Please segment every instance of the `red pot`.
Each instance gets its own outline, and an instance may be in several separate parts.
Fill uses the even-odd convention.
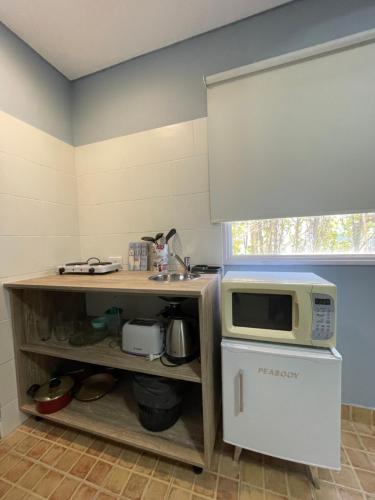
[[[28,389],[27,393],[33,398],[36,403],[36,408],[39,413],[46,414],[57,412],[69,404],[72,398],[72,391],[74,384],[74,379],[66,375],[59,378],[53,378],[48,382],[42,385],[35,384]]]

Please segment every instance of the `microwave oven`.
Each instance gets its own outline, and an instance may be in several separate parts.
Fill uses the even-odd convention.
[[[222,333],[223,337],[229,337],[289,344],[306,345],[330,348],[336,345],[336,286],[315,274],[311,273],[277,272],[227,272],[222,282]]]

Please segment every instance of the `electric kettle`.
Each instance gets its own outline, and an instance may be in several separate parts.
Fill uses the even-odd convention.
[[[166,337],[165,357],[172,363],[177,364],[182,364],[190,361],[196,357],[196,343],[194,340],[191,324],[190,322],[182,317],[171,317],[167,328]]]

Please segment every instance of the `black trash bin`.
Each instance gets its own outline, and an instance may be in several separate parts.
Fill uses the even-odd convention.
[[[169,428],[175,424],[181,414],[183,396],[185,384],[184,382],[167,378],[143,374],[133,374],[133,392],[138,405],[139,413],[139,420],[142,426],[148,430],[155,432],[159,432]]]

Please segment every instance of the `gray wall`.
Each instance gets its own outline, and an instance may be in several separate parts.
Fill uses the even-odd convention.
[[[144,56],[73,82],[74,116],[74,143],[80,145],[134,132],[206,116],[206,93],[203,83],[203,76],[277,55],[374,27],[375,23],[375,2],[371,0],[298,0],[290,4]]]
[[[323,277],[337,285],[338,303],[337,347],[343,358],[343,378],[342,382],[343,388],[342,396],[345,403],[371,407],[375,407],[375,364],[374,360],[375,348],[375,295],[374,291],[375,277],[375,266],[288,266],[262,266],[263,271],[288,271],[313,272]],[[225,270],[259,270],[259,266],[228,266]]]
[[[72,145],[72,95],[71,83],[62,75],[37,54],[27,45],[0,23],[0,109]]]
[[[234,67],[371,28],[375,27],[375,2],[371,0],[297,0],[291,4],[133,60],[73,82],[74,117],[74,143],[79,145],[138,131],[206,116],[206,92],[202,82],[203,76]],[[375,407],[375,364],[373,359],[375,351],[375,305],[373,288],[375,281],[375,266],[314,266],[308,267],[284,266],[278,269],[307,270],[317,273],[338,285],[338,348],[343,355],[343,402]]]

